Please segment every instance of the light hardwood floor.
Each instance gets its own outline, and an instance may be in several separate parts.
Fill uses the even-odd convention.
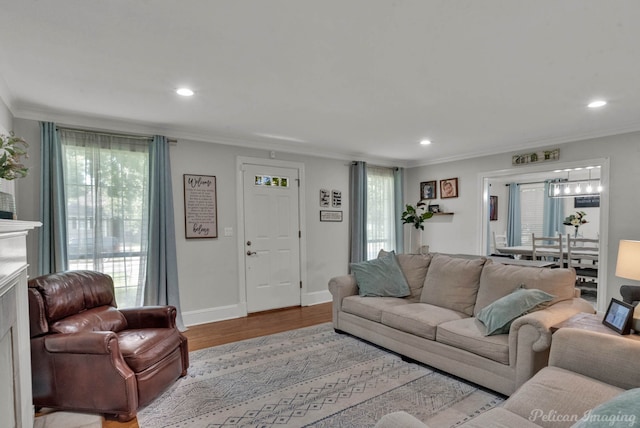
[[[191,351],[247,339],[315,325],[331,321],[332,313],[331,302],[307,307],[296,307],[251,314],[247,317],[194,326],[190,327],[185,333],[188,339],[189,349]],[[107,421],[103,423],[103,428],[139,428],[136,418],[129,422],[124,423],[113,421]]]

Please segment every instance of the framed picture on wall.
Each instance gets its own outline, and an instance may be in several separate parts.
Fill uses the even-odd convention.
[[[490,221],[497,221],[498,219],[498,197],[496,196],[490,196],[490,202],[489,206],[490,210]]]
[[[442,199],[449,198],[458,198],[458,178],[451,178],[449,179],[440,180],[440,190]]]
[[[420,200],[429,200],[437,198],[437,181],[433,181],[421,182],[420,185]]]

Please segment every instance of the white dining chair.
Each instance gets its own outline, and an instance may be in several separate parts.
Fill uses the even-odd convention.
[[[571,234],[567,234],[567,266],[575,269],[578,277],[597,278],[598,274],[599,246],[599,239],[583,238],[573,238]]]
[[[500,253],[500,248],[504,248],[504,247],[508,246],[507,241],[507,237],[506,233],[504,234],[496,234],[494,230],[492,233],[493,249],[495,253]]]
[[[539,236],[535,236],[535,233],[532,233],[532,260],[549,260],[554,262],[553,267],[563,267],[564,265],[563,240],[561,234],[556,237]]]

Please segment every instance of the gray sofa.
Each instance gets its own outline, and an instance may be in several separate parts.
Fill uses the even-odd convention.
[[[355,275],[346,275],[332,278],[328,285],[333,297],[333,325],[336,331],[348,333],[412,359],[460,377],[506,395],[511,394],[547,364],[551,342],[550,326],[567,319],[579,312],[595,313],[593,305],[578,297],[580,292],[575,289],[575,271],[571,269],[546,269],[506,265],[481,258],[469,260],[437,254],[417,255],[398,254],[396,258],[411,290],[408,297],[360,297]],[[486,336],[485,326],[475,318],[480,310],[521,287],[542,290],[556,297],[542,309],[525,314],[513,321],[508,334]]]
[[[508,427],[528,428],[533,427],[561,428],[574,426],[617,427],[640,427],[640,407],[637,403],[640,396],[640,390],[632,390],[640,387],[640,341],[623,337],[570,328],[563,328],[554,333],[548,365],[523,385],[500,406],[484,413],[459,426],[467,428]],[[374,428],[424,428],[428,426],[405,412],[396,412],[384,416]]]

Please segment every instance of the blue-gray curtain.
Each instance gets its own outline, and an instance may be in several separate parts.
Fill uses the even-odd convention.
[[[394,168],[394,194],[395,222],[395,241],[396,239],[395,247],[396,253],[404,253],[404,226],[400,220],[404,209],[403,182],[404,172],[403,168]]]
[[[565,227],[563,224],[564,218],[564,199],[549,197],[549,190],[552,183],[559,181],[560,180],[546,180],[544,184],[543,225],[543,236],[554,237],[559,234],[562,235]]]
[[[508,212],[507,223],[507,241],[509,246],[518,246],[522,244],[521,233],[521,209],[519,185],[516,183],[509,183],[509,190]]]
[[[166,136],[154,136],[150,149],[150,192],[149,215],[149,237],[146,281],[145,279],[144,305],[171,305],[177,307],[177,315],[176,322],[179,329],[184,330],[180,307],[174,218],[169,145]]]
[[[366,221],[367,197],[366,162],[358,161],[352,163],[350,170],[349,196],[350,206],[350,262],[354,263],[366,260],[367,248]]]
[[[67,246],[66,205],[63,175],[62,148],[55,124],[51,122],[40,122],[41,144],[40,206],[40,219],[42,226],[38,232],[39,241],[38,260],[38,274],[41,275],[68,270]]]
[[[490,198],[486,203],[486,210],[487,208],[486,217],[487,220],[486,225],[486,244],[485,251],[487,255],[491,255],[491,230],[490,219],[491,207]],[[489,184],[489,191],[491,188],[491,184]],[[488,191],[489,195],[492,192]]]

